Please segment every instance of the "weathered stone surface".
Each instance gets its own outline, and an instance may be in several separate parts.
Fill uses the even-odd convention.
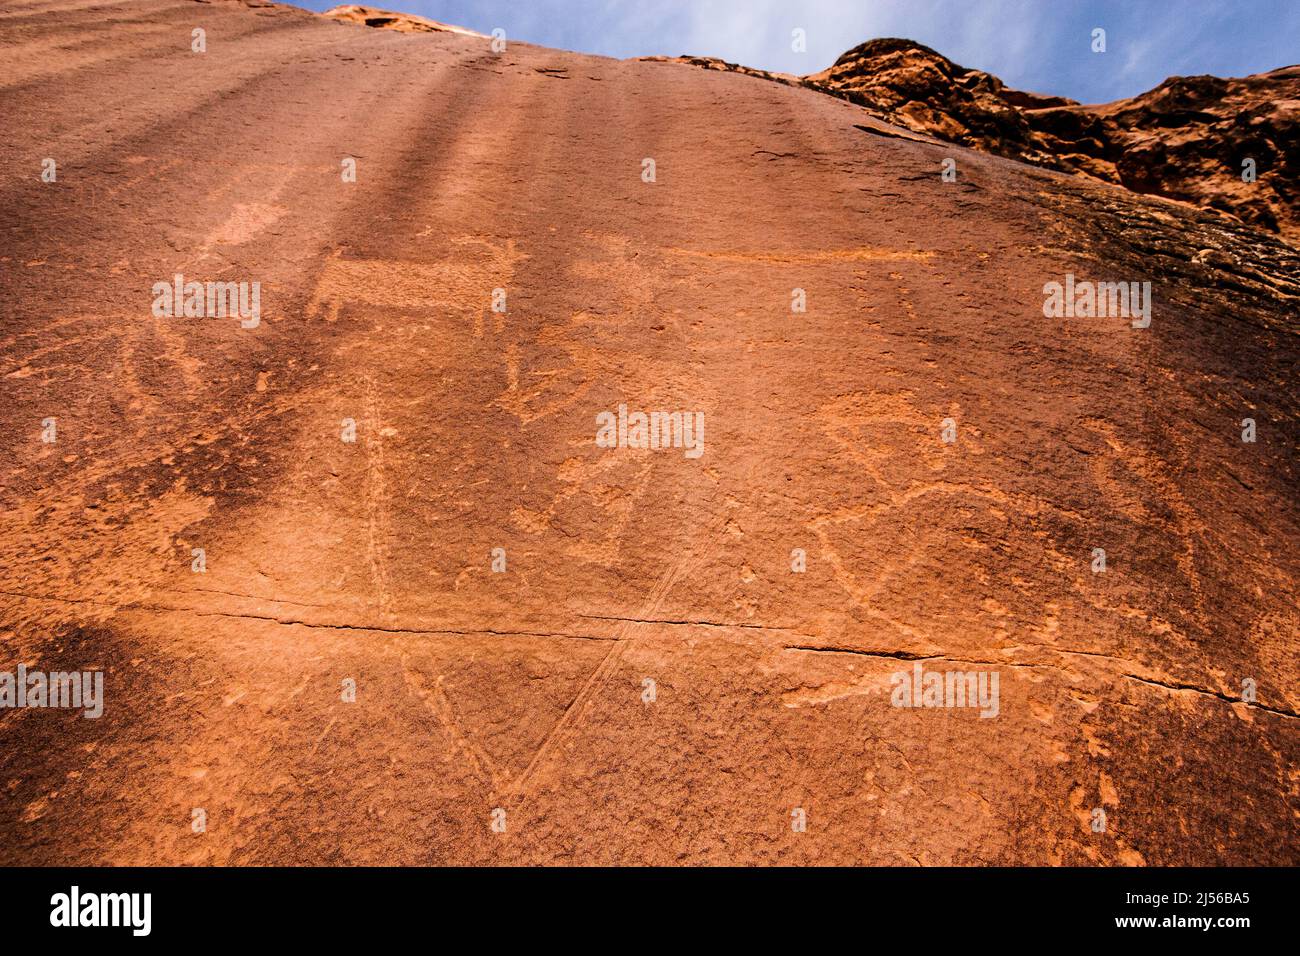
[[[324,17],[347,23],[408,33],[449,32],[472,36],[483,36],[475,31],[413,15],[383,10],[360,5],[341,5],[332,8],[324,13]]]
[[[105,713],[0,709],[0,863],[1071,863],[1297,863],[1298,551],[1297,251],[1271,234],[1209,211],[933,140],[812,90],[666,62],[620,61],[442,32],[354,28],[287,6],[145,0],[105,6],[61,0],[0,10],[0,102],[8,139],[0,157],[0,669],[103,670]],[[704,413],[705,453],[598,447],[596,416],[620,406]],[[261,282],[261,322],[154,316],[150,289],[180,273],[197,281]],[[1152,283],[1152,319],[1044,317],[1044,285],[1066,278]],[[922,669],[999,674],[999,710],[892,707],[891,676]],[[208,52],[191,53],[191,29],[202,26]],[[956,182],[939,178],[946,156],[958,157]]]
[[[1068,99],[1012,90],[992,74],[959,66],[932,49],[906,39],[884,38],[868,41],[842,55],[829,69],[802,78],[756,70],[712,58],[682,57],[679,61],[806,87],[845,98],[885,120],[940,139],[1047,168],[1081,173],[1132,189],[1219,210],[1286,238],[1293,244],[1300,242],[1300,199],[1293,188],[1300,170],[1300,66],[1291,66],[1244,78],[1172,77],[1146,94],[1100,106],[1084,106]],[[1242,182],[1243,163],[1247,158],[1255,161],[1256,181]]]

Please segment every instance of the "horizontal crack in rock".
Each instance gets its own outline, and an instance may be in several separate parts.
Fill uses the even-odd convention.
[[[244,613],[199,610],[195,608],[129,602],[120,605],[88,599],[60,598],[0,590],[0,594],[24,599],[69,604],[85,604],[112,610],[140,610],[161,613],[187,613],[202,617],[210,616],[270,622],[284,626],[301,626],[318,629],[351,630],[401,634],[445,634],[464,635],[525,636],[608,642],[615,642],[617,638],[561,632],[516,630],[504,630],[488,628],[461,629],[445,628],[410,628],[363,624],[335,624]]]
[[[1248,707],[1290,719],[1300,719],[1300,714],[1288,710],[1272,707],[1256,702],[1247,702],[1231,696],[1191,685],[1167,683],[1130,674],[1122,674],[1124,678],[1140,683],[1173,691],[1194,693],[1208,697],[1231,704],[1244,704]]]
[[[954,658],[942,655],[925,655],[904,651],[872,651],[835,647],[795,645],[786,645],[785,650],[809,652],[846,654],[892,660],[919,661],[938,661],[999,667],[1063,670],[1060,666],[1041,662],[1012,662]],[[1127,673],[1120,673],[1122,678],[1172,691],[1192,692],[1230,704],[1244,704],[1251,708],[1288,719],[1300,719],[1300,714],[1281,708],[1277,708],[1256,702],[1246,702],[1228,695],[1187,684],[1168,683]],[[1095,652],[1071,651],[1053,648],[1054,652],[1065,655],[1100,658],[1111,660],[1124,660]]]
[[[721,628],[737,628],[776,631],[790,631],[790,628],[762,624],[731,622],[719,622],[698,620],[646,619],[608,615],[584,614],[577,615],[585,619],[615,621],[628,623],[683,626],[699,626]]]

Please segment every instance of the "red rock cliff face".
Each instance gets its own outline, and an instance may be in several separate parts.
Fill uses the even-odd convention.
[[[736,72],[841,97],[892,123],[952,143],[1047,168],[1083,174],[1140,192],[1180,200],[1232,215],[1245,222],[1300,243],[1300,214],[1294,189],[1288,188],[1300,170],[1300,65],[1239,79],[1208,76],[1174,77],[1141,96],[1096,106],[1013,89],[991,74],[963,67],[926,46],[907,39],[881,37],[847,51],[828,69],[802,77],[768,72],[705,57],[682,57],[677,60],[713,70]],[[1254,160],[1255,181],[1243,181],[1243,161]]]
[[[1295,244],[1300,237],[1300,210],[1294,185],[1300,172],[1300,65],[1239,79],[1223,79],[1213,76],[1173,77],[1143,95],[1092,109],[1105,125],[1115,148],[1114,165],[1118,180],[1131,189],[1186,200],[1232,213],[1247,222],[1278,232]],[[1254,160],[1257,182],[1244,182],[1241,175],[1244,160]]]
[[[390,11],[359,5],[339,5],[325,12],[322,16],[342,22],[407,33],[447,32],[470,36],[482,35],[458,26],[443,23],[418,16]]]
[[[1102,183],[1125,173],[1117,137],[1172,117],[1152,135],[1171,156],[1236,95],[1169,91],[1106,113],[1032,99],[899,40],[833,76],[903,124],[1053,162],[1095,160],[1095,175],[1070,175],[909,133],[789,76],[764,83],[725,69],[594,57],[441,30],[374,29],[284,6],[151,0],[8,0],[0,25],[0,670],[103,671],[107,697],[102,720],[67,710],[0,710],[0,864],[1293,864],[1299,859],[1300,593],[1300,252],[1274,235],[1229,217]],[[699,448],[600,445],[597,424],[622,407],[704,416]],[[259,283],[259,321],[160,310],[151,290],[181,274],[197,283]],[[1146,316],[1047,313],[1045,283],[1147,284]],[[894,697],[920,671],[998,681],[998,698],[980,706]],[[190,808],[206,808],[209,831],[193,833]]]
[[[996,76],[962,67],[929,48],[909,40],[891,38],[871,40],[843,54],[831,68],[804,78],[809,85],[852,101],[897,124],[942,139],[1040,165],[1061,168],[1051,150],[1044,149],[1027,117],[1024,109],[1074,105],[1068,100],[1035,96],[1007,89]]]
[[[1282,234],[1294,243],[1300,236],[1300,215],[1294,190],[1288,188],[1300,170],[1300,67],[1292,66],[1238,80],[1210,76],[1174,77],[1140,96],[1097,107],[1010,89],[994,75],[962,67],[927,47],[904,39],[875,39],[846,52],[827,70],[802,78],[806,85],[847,99],[898,125],[972,148],[1050,168],[1084,173],[1137,191],[1187,201],[1235,215],[1243,221]],[[1243,182],[1243,160],[1254,160],[1256,182]]]

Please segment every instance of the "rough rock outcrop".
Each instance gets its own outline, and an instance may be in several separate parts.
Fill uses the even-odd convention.
[[[409,33],[447,32],[473,36],[483,36],[477,32],[414,15],[390,11],[359,5],[339,5],[325,12],[322,16],[342,22]]]
[[[1141,96],[1097,106],[1011,89],[992,74],[962,67],[928,47],[910,40],[882,37],[848,50],[830,68],[801,78],[752,69],[712,58],[682,57],[677,60],[715,70],[725,70],[806,87],[847,99],[884,120],[943,140],[1047,168],[1081,173],[1140,192],[1186,201],[1227,213],[1300,243],[1300,200],[1293,185],[1300,174],[1300,65],[1238,79],[1208,76],[1174,77]],[[1254,181],[1243,181],[1243,161],[1253,160]]]

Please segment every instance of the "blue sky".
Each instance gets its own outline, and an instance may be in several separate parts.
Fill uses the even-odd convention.
[[[715,56],[756,67],[801,74],[822,70],[849,48],[876,36],[900,36],[920,41],[965,66],[993,72],[1015,88],[1070,97],[1083,102],[1103,102],[1144,92],[1169,76],[1202,73],[1239,76],[1300,62],[1300,0],[892,0],[370,0],[370,5],[412,13],[490,33],[494,27],[505,28],[507,37],[559,48],[619,57],[690,54]],[[1093,28],[1106,29],[1107,52],[1097,55],[1090,50]],[[791,31],[798,26],[807,32],[807,52],[791,50]],[[328,0],[298,0],[316,11],[336,5]]]

